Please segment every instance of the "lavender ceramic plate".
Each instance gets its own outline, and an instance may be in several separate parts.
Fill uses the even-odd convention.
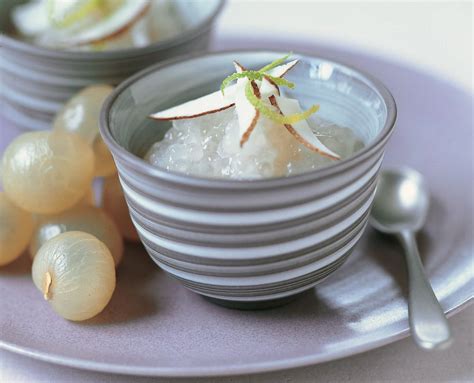
[[[395,242],[368,229],[354,253],[341,269],[316,288],[284,307],[263,311],[235,311],[217,306],[190,292],[158,270],[141,247],[129,246],[124,263],[118,271],[118,286],[110,305],[99,317],[82,324],[67,322],[55,316],[29,279],[29,260],[25,257],[0,271],[0,347],[46,361],[93,370],[142,375],[171,376],[204,376],[259,372],[308,365],[347,356],[389,343],[408,335],[406,274],[401,250]],[[298,50],[309,50],[359,67],[379,77],[392,91],[399,106],[398,127],[387,150],[385,165],[394,164],[413,166],[425,175],[433,193],[432,207],[425,231],[420,236],[420,245],[428,275],[445,311],[451,314],[461,309],[472,297],[473,286],[472,269],[472,207],[472,96],[446,82],[413,69],[378,58],[321,47],[313,48],[291,43],[287,47]],[[15,133],[2,122],[0,152]],[[228,40],[223,46],[241,48]],[[275,47],[275,43],[260,43],[267,48]]]

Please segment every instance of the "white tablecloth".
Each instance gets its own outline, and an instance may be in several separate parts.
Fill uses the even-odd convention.
[[[472,90],[472,28],[473,6],[471,2],[382,2],[334,1],[330,2],[310,1],[242,1],[229,1],[216,32],[216,38],[221,39],[238,34],[242,39],[253,38],[257,35],[327,42],[339,45],[345,44],[380,55],[384,55],[422,67],[427,71],[436,72],[464,87]],[[310,382],[421,381],[425,382],[444,381],[474,381],[474,307],[470,307],[450,320],[455,339],[453,346],[447,351],[430,353],[421,351],[408,339],[353,357],[316,366],[268,374],[232,378],[204,379],[209,382]],[[195,382],[197,379],[179,380],[136,378],[82,371],[48,364],[0,350],[0,382],[10,383],[31,382],[158,382]]]

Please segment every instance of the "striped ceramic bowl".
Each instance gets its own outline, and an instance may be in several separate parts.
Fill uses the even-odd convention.
[[[205,94],[217,88],[220,82],[232,69],[232,60],[237,60],[249,67],[259,67],[282,56],[282,52],[260,52],[239,51],[207,54],[157,65],[143,71],[120,85],[107,101],[102,113],[101,132],[115,159],[132,218],[148,253],[160,267],[192,290],[219,302],[239,307],[257,304],[278,303],[312,287],[338,268],[347,258],[361,236],[367,221],[386,144],[394,127],[396,107],[392,96],[379,81],[346,66],[320,58],[297,54],[301,61],[286,77],[298,85],[292,96],[299,99],[304,106],[316,102],[321,106],[319,114],[323,118],[353,129],[367,145],[352,157],[325,168],[290,177],[245,181],[199,178],[171,172],[151,166],[142,159],[151,144],[161,139],[169,126],[168,122],[156,122],[145,117],[152,112]]]
[[[173,0],[174,9],[183,22],[183,31],[175,36],[143,47],[100,52],[71,51],[55,50],[37,46],[15,38],[12,34],[13,29],[10,17],[12,7],[26,0],[0,0],[0,76],[1,80],[0,93],[0,111],[14,125],[23,129],[46,129],[50,127],[50,123],[56,113],[68,99],[82,88],[97,83],[117,84],[146,67],[161,61],[192,52],[205,50],[209,42],[213,25],[224,4],[224,0]]]

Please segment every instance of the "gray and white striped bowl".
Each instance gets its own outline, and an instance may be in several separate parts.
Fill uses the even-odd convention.
[[[292,93],[305,106],[315,102],[321,105],[320,116],[353,129],[366,143],[366,147],[352,157],[322,169],[294,176],[261,180],[229,180],[198,178],[153,167],[141,159],[151,144],[161,139],[169,126],[169,122],[157,122],[146,118],[151,112],[197,97],[217,88],[221,79],[232,71],[232,61],[237,60],[250,68],[259,67],[283,55],[279,52],[236,51],[215,53],[168,62],[148,68],[121,84],[109,98],[102,111],[101,132],[114,157],[133,221],[149,254],[160,267],[192,290],[218,302],[238,307],[251,307],[255,304],[276,304],[312,287],[338,268],[347,258],[361,236],[367,221],[386,144],[393,129],[396,117],[396,105],[390,93],[379,81],[346,66],[321,58],[297,54],[302,62],[287,76],[298,85]]]
[[[24,1],[14,0],[1,0],[0,6],[0,109],[5,118],[21,129],[46,129],[50,127],[50,123],[56,113],[68,99],[82,88],[92,84],[103,83],[115,85],[148,66],[187,53],[205,50],[209,42],[212,28],[217,16],[223,8],[224,0],[174,0],[174,6],[186,25],[184,31],[175,36],[141,48],[96,52],[80,52],[53,50],[30,44],[13,37],[11,33],[13,28],[9,17],[12,7]]]

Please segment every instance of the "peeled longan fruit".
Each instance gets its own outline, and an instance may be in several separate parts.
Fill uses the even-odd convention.
[[[93,144],[93,149],[95,157],[95,166],[94,175],[97,177],[107,177],[112,175],[116,173],[117,171],[114,160],[108,148],[104,142],[100,134],[95,140]]]
[[[33,262],[32,275],[34,283],[56,312],[64,318],[75,321],[85,320],[93,317],[101,312],[109,302],[115,289],[116,282],[114,262],[111,253],[105,244],[90,234],[77,231],[73,231],[60,234],[47,242],[40,248]]]
[[[31,214],[19,208],[12,203],[3,192],[0,192],[0,267],[13,261],[20,256],[27,246],[30,240],[33,230],[34,223]]]
[[[107,246],[110,251],[116,266],[121,261],[123,254],[123,241],[121,235],[117,226],[104,210],[90,206],[78,206],[65,212],[54,215],[44,216],[34,231],[29,248],[30,255],[34,257],[43,244],[49,240],[64,232],[73,231],[81,231],[93,235]]]
[[[65,211],[68,211],[74,209],[77,207],[85,207],[90,206],[95,207],[95,192],[92,186],[87,190],[85,195],[71,208]],[[55,214],[32,214],[33,219],[35,228],[37,228],[42,222],[47,220],[51,217],[57,215]],[[34,254],[29,254],[34,258]],[[58,215],[62,213],[57,213]]]
[[[113,90],[112,86],[104,84],[87,87],[83,89],[69,100],[57,114],[53,122],[53,129],[63,131],[73,132],[78,134],[85,139],[87,143],[92,144],[99,133],[99,121],[101,108],[104,101]]]
[[[101,106],[113,89],[110,85],[101,84],[87,87],[82,90],[70,99],[64,106],[56,116],[53,123],[53,129],[59,131],[64,131],[77,133],[87,141],[92,146],[95,157],[95,176],[109,176],[115,174],[116,170],[113,159],[108,149],[102,139],[99,133],[99,125]]]
[[[90,186],[83,197],[82,198],[78,203],[78,205],[83,206],[94,206],[95,204],[95,192],[93,187],[91,186]]]
[[[2,174],[5,193],[16,205],[27,211],[40,214],[53,214],[68,209],[80,201],[88,190],[93,177],[94,165],[94,154],[89,146],[79,135],[61,132],[42,131],[22,134],[18,137],[7,147],[2,160]]]
[[[102,205],[104,209],[114,220],[117,224],[124,238],[131,241],[139,241],[139,236],[131,220],[128,209],[119,180],[117,176],[109,177],[104,179]]]

